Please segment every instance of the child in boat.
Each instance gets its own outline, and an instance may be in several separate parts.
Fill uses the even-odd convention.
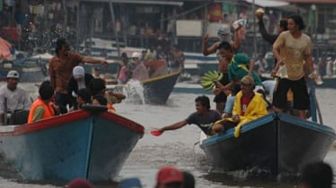
[[[251,121],[261,117],[268,114],[267,109],[267,105],[262,95],[259,93],[253,91],[255,82],[251,76],[244,76],[241,80],[241,90],[236,95],[235,99],[231,118],[225,118],[215,123],[211,130],[215,133],[219,133],[227,130],[231,128],[235,127],[235,137],[239,136],[241,126]]]
[[[163,127],[159,129],[153,130],[159,133],[157,135],[161,134],[166,131],[171,130],[175,130],[183,127],[187,125],[188,124],[195,124],[207,135],[212,135],[213,133],[211,127],[213,123],[217,121],[221,118],[219,113],[217,111],[213,110],[210,109],[210,101],[208,97],[206,96],[200,96],[195,99],[196,112],[193,113],[189,115],[189,117],[184,120],[180,121],[168,126]]]
[[[90,90],[86,88],[81,88],[83,89],[78,90],[77,95],[77,102],[78,106],[77,109],[80,109],[83,105],[87,104],[91,104],[91,94]]]

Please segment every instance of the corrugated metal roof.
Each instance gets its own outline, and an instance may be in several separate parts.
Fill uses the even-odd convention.
[[[288,5],[289,3],[284,1],[276,0],[244,0],[249,3],[253,3],[253,2],[257,5],[263,7],[279,7]]]
[[[287,2],[294,3],[310,4],[336,4],[336,0],[286,0]]]
[[[81,2],[105,2],[118,3],[122,3],[139,4],[148,4],[163,5],[167,5],[182,6],[183,4],[183,2],[179,1],[168,1],[150,0],[78,0]]]

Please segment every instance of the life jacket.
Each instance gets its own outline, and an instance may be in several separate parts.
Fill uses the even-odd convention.
[[[38,98],[38,99],[34,101],[34,102],[31,106],[29,112],[28,119],[28,123],[33,123],[33,118],[36,108],[42,106],[44,109],[44,111],[42,119],[44,119],[54,116],[55,114],[54,110],[50,103],[48,104],[45,103],[42,99]]]

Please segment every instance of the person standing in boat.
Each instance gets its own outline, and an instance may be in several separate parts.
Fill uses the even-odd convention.
[[[107,64],[107,62],[102,60],[98,60],[90,57],[82,56],[76,53],[70,52],[70,48],[68,43],[63,37],[57,40],[55,49],[56,55],[49,62],[49,74],[51,83],[55,90],[56,104],[60,107],[61,113],[67,113],[67,105],[71,104],[71,94],[67,92],[67,87],[72,74],[73,68],[81,63],[81,62],[93,64]]]
[[[10,123],[15,125],[18,119],[12,117],[16,117],[16,114],[20,113],[23,115],[22,111],[23,112],[27,112],[31,103],[28,98],[28,95],[25,90],[17,86],[19,81],[19,74],[16,70],[12,70],[7,73],[6,80],[7,84],[2,86],[0,89],[0,124],[4,125]],[[12,119],[6,115],[8,114],[9,112],[12,118]],[[26,120],[27,116],[25,114],[24,120]],[[24,122],[20,122],[20,123],[24,123],[25,121]],[[29,113],[24,113],[27,114]]]
[[[263,97],[260,93],[254,91],[255,83],[253,77],[247,75],[242,78],[240,82],[241,91],[238,92],[234,100],[234,104],[231,118],[225,118],[215,123],[212,128],[212,132],[219,133],[235,127],[235,137],[239,136],[241,126],[251,121],[261,117],[268,114],[267,108],[267,104]]]
[[[275,42],[273,46],[273,53],[277,61],[277,65],[272,72],[274,75],[280,68],[280,67],[286,71],[286,77],[279,78],[277,87],[275,90],[273,98],[273,104],[276,112],[282,112],[286,107],[287,97],[287,93],[290,88],[293,93],[293,108],[298,110],[298,116],[303,119],[305,119],[305,115],[310,105],[308,91],[306,83],[305,76],[313,73],[314,69],[312,59],[312,43],[310,37],[302,32],[305,27],[303,20],[300,15],[293,15],[288,18],[288,30],[281,33]],[[312,77],[316,77],[314,74]]]
[[[154,134],[159,132],[158,136],[159,135],[166,131],[179,129],[187,125],[188,124],[195,124],[207,135],[213,135],[212,130],[211,128],[212,124],[221,118],[219,113],[217,111],[213,110],[210,109],[210,101],[208,97],[206,96],[200,96],[195,99],[195,102],[196,112],[193,113],[189,115],[189,117],[184,120],[180,121],[168,126],[163,127],[159,129],[154,130]]]
[[[217,81],[219,82],[213,90],[214,96],[215,94],[214,101],[216,104],[216,109],[221,115],[224,111],[224,107],[227,100],[227,96],[225,93],[226,91],[221,89],[220,86],[224,86],[228,84],[229,83],[228,70],[228,66],[231,61],[234,54],[233,50],[229,42],[224,41],[219,45],[218,49],[218,53],[220,58],[219,60],[218,69],[219,71],[222,75],[221,79]],[[231,88],[228,89],[231,90]]]
[[[51,85],[50,81],[43,81],[39,88],[39,96],[33,103],[30,108],[27,122],[30,124],[31,123],[45,119],[55,116],[56,109],[54,104],[52,102],[54,91],[53,87]]]
[[[229,42],[231,46],[235,53],[240,47],[241,43],[245,38],[246,32],[246,27],[245,29],[246,24],[246,20],[242,19],[235,21],[232,25],[232,26],[234,30],[234,37],[232,41],[231,36],[231,30],[229,26],[224,26],[220,27],[217,33],[219,39],[220,40],[209,47],[208,44],[209,35],[207,33],[203,38],[203,40],[202,51],[205,56],[215,53],[216,53],[219,46],[223,41]]]

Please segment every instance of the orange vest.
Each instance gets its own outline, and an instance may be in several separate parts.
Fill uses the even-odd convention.
[[[31,106],[29,112],[28,119],[28,123],[33,123],[33,118],[35,111],[37,107],[42,106],[44,109],[44,111],[42,119],[44,119],[54,116],[55,114],[53,107],[52,108],[51,104],[46,104],[42,99],[38,98],[38,99],[34,101],[34,102]]]

